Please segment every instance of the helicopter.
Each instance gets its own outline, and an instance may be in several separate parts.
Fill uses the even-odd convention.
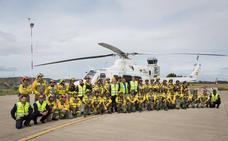
[[[83,78],[83,79],[87,78],[91,78],[91,83],[94,84],[98,79],[104,80],[108,78],[111,79],[114,77],[116,78],[121,77],[125,78],[128,83],[132,78],[133,77],[140,79],[144,81],[147,79],[149,80],[154,79],[166,80],[173,79],[174,81],[178,80],[181,82],[185,81],[188,82],[194,82],[198,81],[201,64],[199,62],[199,56],[203,55],[210,56],[225,56],[227,55],[219,54],[215,54],[193,53],[175,53],[173,54],[180,55],[196,55],[196,62],[193,69],[192,73],[188,76],[178,77],[169,77],[161,78],[160,75],[160,67],[158,64],[158,60],[155,58],[149,58],[147,59],[147,63],[143,65],[134,65],[133,60],[132,61],[131,56],[142,55],[153,55],[155,54],[141,53],[135,52],[127,53],[114,46],[107,43],[102,42],[97,44],[103,47],[112,51],[114,53],[100,55],[83,57],[70,59],[51,62],[40,64],[35,65],[34,67],[44,66],[49,65],[67,62],[81,60],[100,58],[119,56],[119,58],[115,60],[112,66],[105,68],[97,69],[93,69],[89,70]]]

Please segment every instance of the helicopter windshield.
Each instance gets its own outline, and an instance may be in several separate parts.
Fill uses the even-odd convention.
[[[86,75],[85,77],[93,78],[93,77],[96,73],[96,71],[94,70],[90,70]]]

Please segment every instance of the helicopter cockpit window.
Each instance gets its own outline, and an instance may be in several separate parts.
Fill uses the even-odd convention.
[[[90,70],[85,77],[89,77],[92,78],[96,73],[96,71],[94,70]]]
[[[102,79],[106,78],[106,74],[104,73],[100,73],[100,78]]]

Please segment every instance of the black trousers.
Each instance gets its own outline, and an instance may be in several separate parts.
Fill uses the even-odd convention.
[[[116,100],[116,94],[115,96],[111,96],[112,102],[112,106],[111,111],[112,113],[114,109],[116,113],[117,109]]]
[[[32,118],[32,115],[30,114],[27,116],[25,116],[21,118],[16,120],[16,127],[17,129],[21,129],[23,127],[23,123],[26,127],[27,126],[29,125]]]
[[[41,117],[40,121],[43,121],[47,119],[50,114],[50,112],[48,112],[48,114],[44,116],[39,112],[40,113],[33,113],[33,116],[34,124],[38,123],[37,122],[38,117]]]
[[[218,100],[214,101],[216,102],[211,102],[210,104],[210,108],[216,108],[214,107],[219,108],[220,104],[221,104],[221,100],[220,99]]]

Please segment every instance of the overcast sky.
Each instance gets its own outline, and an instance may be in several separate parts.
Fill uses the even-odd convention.
[[[106,42],[114,45],[127,52],[169,53],[178,52],[186,52],[215,53],[228,54],[228,0],[0,0],[0,77],[31,75],[30,66],[30,31],[28,19],[30,16],[35,24],[33,33],[34,55],[34,64],[71,58],[110,53],[112,52],[97,45],[98,42]],[[33,73],[42,72],[46,77],[57,78],[66,78],[73,77],[78,78],[84,75],[86,71],[92,68],[101,68],[110,66],[116,58],[111,57],[99,59],[80,61],[35,68]],[[159,56],[143,56],[133,57],[134,62],[140,65],[145,64],[148,57],[154,57],[158,58],[162,76],[166,76],[170,71],[180,75],[189,75],[192,71],[196,56]],[[221,80],[228,80],[228,57],[209,57],[201,56],[200,61],[202,65],[200,76],[200,80],[214,80],[217,78]]]

